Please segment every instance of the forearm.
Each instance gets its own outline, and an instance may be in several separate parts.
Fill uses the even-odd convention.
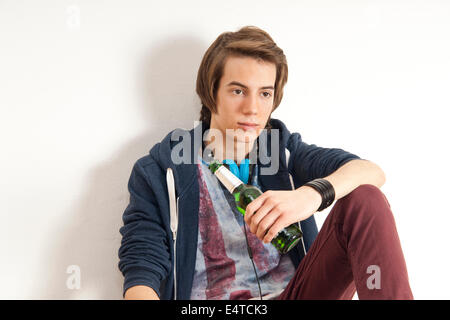
[[[246,222],[250,227],[250,231],[255,234],[261,240],[268,243],[285,227],[295,222],[306,220],[320,208],[322,200],[321,194],[314,187],[304,185],[293,191],[279,190],[269,190],[265,192],[260,196],[247,205],[244,217]],[[335,191],[335,200],[342,198],[362,184],[372,184],[380,188],[384,183],[385,179],[383,171],[375,164],[369,161],[363,160],[352,160],[342,166],[332,174],[324,178],[332,184]]]
[[[138,286],[134,286],[128,289],[125,293],[125,300],[160,300],[159,297],[153,289],[147,286],[139,285]]]
[[[350,161],[328,176],[324,178],[332,184],[335,190],[335,201],[345,196],[361,185],[366,184],[370,184],[378,187],[379,188],[384,184],[386,179],[383,171],[379,166],[372,162],[367,160],[358,160],[360,159]]]

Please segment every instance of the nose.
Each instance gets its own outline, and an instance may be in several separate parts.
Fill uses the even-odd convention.
[[[253,94],[249,94],[244,100],[242,104],[242,112],[247,115],[254,115],[258,113],[259,106],[257,97]]]

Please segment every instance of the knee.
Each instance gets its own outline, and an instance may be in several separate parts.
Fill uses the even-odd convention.
[[[347,195],[339,200],[341,210],[343,215],[341,219],[347,220],[353,223],[356,221],[366,221],[366,223],[372,222],[375,219],[392,219],[391,215],[392,215],[389,203],[381,190],[376,186],[368,184],[365,184],[358,187]]]
[[[342,198],[342,200],[353,203],[353,205],[360,207],[372,207],[376,206],[385,205],[390,206],[385,196],[381,190],[377,187],[373,185],[369,184],[363,184],[358,187],[351,192],[346,196]]]

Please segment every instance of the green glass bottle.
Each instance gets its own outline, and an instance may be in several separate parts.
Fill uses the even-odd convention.
[[[244,215],[247,205],[262,194],[262,191],[258,188],[254,186],[245,184],[221,163],[215,160],[210,163],[209,168],[211,171],[235,198],[238,211]],[[292,224],[279,232],[277,236],[273,238],[271,242],[280,253],[284,254],[296,246],[302,236],[302,233],[297,224]]]

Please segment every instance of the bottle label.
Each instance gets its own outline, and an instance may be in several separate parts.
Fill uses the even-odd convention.
[[[227,189],[230,193],[233,193],[234,189],[243,183],[239,178],[235,176],[232,172],[222,165],[218,170],[214,173],[216,176]]]

